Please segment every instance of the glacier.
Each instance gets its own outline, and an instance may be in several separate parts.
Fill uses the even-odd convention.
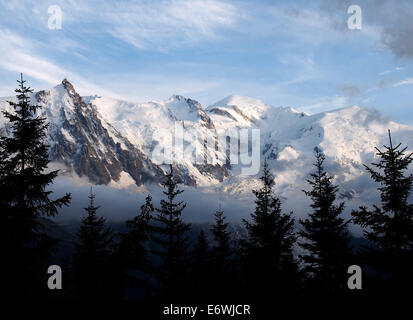
[[[205,108],[198,101],[178,95],[172,95],[168,100],[139,103],[94,95],[80,96],[68,80],[64,79],[60,84],[50,89],[34,92],[31,96],[31,102],[44,106],[40,111],[50,122],[49,132],[50,158],[55,166],[59,166],[66,177],[79,177],[91,184],[106,185],[117,189],[134,190],[138,192],[145,190],[144,186],[159,185],[168,166],[155,163],[151,158],[151,153],[156,146],[162,146],[165,141],[156,138],[155,131],[163,130],[173,135],[177,125],[189,134],[184,143],[197,145],[203,154],[198,155],[214,160],[205,164],[198,164],[186,159],[174,165],[176,176],[185,186],[205,195],[215,194],[217,199],[238,199],[242,201],[253,201],[252,189],[259,187],[259,174],[248,176],[241,175],[238,167],[226,164],[227,154],[220,148],[203,144],[204,140],[200,137],[212,137],[226,130],[259,129],[260,140],[259,150],[261,162],[266,159],[276,180],[275,190],[284,200],[284,207],[288,209],[307,208],[308,202],[301,190],[307,188],[305,180],[312,170],[313,150],[318,146],[326,155],[326,168],[340,188],[340,197],[348,202],[349,208],[378,201],[376,188],[365,171],[363,164],[368,164],[375,160],[375,148],[387,143],[389,129],[395,142],[401,142],[411,150],[413,146],[413,127],[392,121],[373,109],[354,106],[314,114],[310,114],[288,107],[275,107],[253,98],[235,95],[227,97]],[[0,130],[2,134],[9,134],[10,130],[4,116],[0,113]],[[17,101],[15,97],[0,98],[0,110],[10,110],[7,100]]]

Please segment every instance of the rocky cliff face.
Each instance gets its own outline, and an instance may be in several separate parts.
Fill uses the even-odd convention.
[[[68,80],[64,79],[61,84],[49,90],[44,90],[34,93],[31,98],[31,103],[43,106],[40,112],[46,116],[50,124],[49,130],[50,158],[53,162],[64,164],[69,172],[73,172],[82,177],[87,177],[93,184],[108,184],[112,181],[118,181],[123,171],[135,181],[138,186],[148,182],[162,182],[168,166],[155,164],[148,155],[159,142],[153,141],[147,145],[140,145],[126,137],[100,114],[97,106],[87,99],[80,96]],[[213,123],[197,101],[174,95],[172,103],[178,102],[186,105],[189,109],[184,111],[196,119],[202,127],[215,131]],[[228,174],[225,166],[204,164],[194,166],[198,175],[206,174],[217,180],[222,181]],[[193,186],[197,185],[197,177],[184,164],[173,164],[176,177],[180,182]],[[0,116],[0,129],[2,134],[9,134],[9,129],[4,118]],[[177,118],[172,107],[168,110],[170,119],[173,123],[186,121]],[[15,97],[0,99],[0,108],[11,110],[6,100],[15,100]]]
[[[97,110],[90,104],[86,103],[75,90],[70,82],[64,79],[61,85],[54,89],[46,91],[40,91],[36,93],[35,98],[38,104],[44,106],[46,114],[51,121],[50,140],[51,144],[50,157],[52,161],[61,162],[80,176],[86,176],[95,184],[108,184],[111,180],[118,181],[122,171],[128,173],[135,181],[138,186],[148,181],[161,182],[163,175],[163,170],[149,159],[109,124],[104,124],[97,114]],[[56,100],[59,101],[60,106],[56,106]],[[54,103],[53,109],[49,106]],[[58,111],[57,115],[51,113]]]
[[[260,142],[252,147],[259,148],[261,162],[266,158],[277,182],[277,191],[287,199],[299,199],[309,172],[312,168],[314,146],[322,149],[326,155],[326,167],[341,187],[342,194],[349,194],[355,199],[365,193],[367,181],[362,164],[371,162],[374,157],[374,147],[388,143],[387,129],[391,129],[394,140],[413,147],[413,130],[411,126],[397,124],[381,117],[376,112],[355,106],[312,115],[305,114],[290,108],[272,107],[252,98],[239,96],[230,96],[205,109],[196,101],[176,94],[162,102],[134,103],[121,100],[95,96],[81,97],[72,85],[66,78],[61,84],[49,90],[40,91],[31,95],[31,102],[43,105],[42,111],[50,123],[49,136],[51,160],[65,165],[68,170],[97,184],[107,184],[118,181],[125,175],[139,186],[148,182],[160,183],[164,178],[164,173],[168,166],[153,159],[154,149],[167,148],[168,141],[177,138],[177,129],[184,135],[182,149],[192,146],[197,147],[192,151],[198,159],[205,159],[209,161],[193,162],[187,152],[180,160],[173,156],[175,174],[179,181],[191,186],[212,186],[228,193],[251,194],[251,189],[259,187],[257,176],[242,176],[238,166],[229,166],[226,151],[222,144],[210,143],[218,134],[225,130],[260,129]],[[0,113],[0,133],[9,135],[10,131],[4,118]],[[0,98],[0,110],[12,110],[6,101],[16,98]],[[166,135],[156,136],[161,129]]]

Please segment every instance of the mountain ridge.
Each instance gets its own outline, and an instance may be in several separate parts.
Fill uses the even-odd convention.
[[[233,129],[260,129],[259,155],[262,161],[266,158],[277,181],[277,190],[286,195],[294,189],[300,190],[312,163],[313,149],[317,146],[327,154],[326,165],[337,183],[343,184],[343,194],[356,194],[364,191],[357,187],[357,181],[364,179],[362,164],[371,162],[374,157],[374,147],[384,144],[387,138],[387,130],[391,129],[395,140],[401,141],[406,145],[413,146],[413,127],[396,123],[383,117],[376,111],[354,106],[313,114],[304,113],[289,107],[273,107],[257,99],[235,95],[227,97],[205,108],[198,101],[179,95],[173,95],[167,100],[156,102],[138,103],[94,95],[90,96],[80,96],[68,80],[64,79],[62,83],[51,89],[38,91],[31,96],[32,102],[44,106],[43,111],[51,123],[49,135],[51,160],[64,164],[71,171],[97,184],[109,184],[120,180],[122,176],[130,177],[138,186],[162,181],[167,165],[154,162],[151,156],[157,147],[165,147],[165,136],[156,139],[156,133],[163,129],[169,137],[173,137],[177,128],[183,128],[184,146],[192,144],[200,148],[194,151],[194,155],[209,162],[194,163],[186,154],[173,164],[178,180],[190,186],[219,187],[223,192],[245,194],[258,184],[257,175],[241,177],[239,167],[228,165],[227,154],[215,146],[205,145],[204,138],[213,139],[222,131]],[[8,130],[4,117],[0,114],[0,127],[4,135]],[[6,100],[16,98],[0,98],[1,110],[9,109]]]

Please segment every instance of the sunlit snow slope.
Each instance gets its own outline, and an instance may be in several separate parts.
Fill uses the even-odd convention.
[[[168,140],[182,134],[184,138],[183,147],[196,146],[191,154],[173,154],[180,160],[173,164],[179,179],[187,185],[203,187],[202,191],[219,189],[224,196],[251,197],[251,189],[259,185],[258,176],[240,176],[238,166],[230,166],[223,145],[205,144],[205,139],[213,140],[220,133],[230,129],[260,129],[260,144],[251,147],[259,149],[260,161],[267,160],[276,179],[277,192],[288,201],[299,202],[302,197],[301,189],[306,188],[305,180],[312,169],[314,147],[318,147],[327,155],[326,167],[341,187],[341,197],[351,199],[355,203],[361,199],[372,198],[372,184],[362,165],[372,162],[375,156],[374,147],[388,143],[388,129],[392,131],[393,140],[413,148],[413,127],[399,124],[382,117],[378,112],[356,106],[310,115],[290,108],[274,107],[252,98],[240,96],[230,96],[205,108],[197,101],[175,94],[165,101],[138,103],[97,96],[80,97],[67,79],[52,89],[40,91],[32,95],[32,102],[40,104],[50,123],[50,156],[53,161],[63,165],[71,172],[98,184],[111,184],[120,187],[134,182],[138,185],[161,182],[167,166],[154,160],[152,156],[155,149],[167,146]],[[0,127],[3,134],[8,134],[9,129],[3,115],[0,115]],[[12,98],[0,98],[0,110],[10,110],[6,100],[16,100]],[[194,163],[193,158],[208,159],[207,163]],[[156,135],[162,131],[167,135]]]

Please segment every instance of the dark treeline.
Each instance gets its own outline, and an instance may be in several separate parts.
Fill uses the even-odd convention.
[[[4,268],[3,287],[11,298],[98,299],[115,299],[130,298],[129,292],[134,290],[140,299],[174,301],[181,299],[200,301],[226,298],[260,300],[280,296],[341,295],[382,293],[387,290],[402,291],[411,288],[413,269],[413,205],[407,202],[413,186],[413,175],[407,175],[406,171],[413,159],[399,143],[394,147],[389,131],[389,145],[377,150],[378,161],[365,168],[377,184],[382,202],[370,208],[364,206],[352,212],[350,221],[343,218],[345,203],[336,201],[338,189],[324,167],[325,155],[316,147],[314,166],[307,182],[308,188],[303,191],[312,201],[306,218],[295,221],[292,212],[283,212],[281,200],[273,191],[275,182],[265,160],[261,178],[261,187],[253,192],[255,196],[255,209],[249,219],[243,220],[247,236],[240,239],[234,235],[219,204],[210,204],[218,209],[213,213],[215,221],[209,228],[200,230],[194,243],[188,239],[192,226],[183,221],[181,215],[186,205],[171,165],[162,185],[164,197],[159,205],[153,204],[151,195],[147,196],[136,216],[125,223],[126,232],[115,232],[99,214],[92,188],[89,197],[89,204],[76,235],[77,240],[73,259],[63,269],[64,290],[48,290],[46,271],[58,241],[49,236],[39,225],[40,217],[58,215],[58,208],[70,203],[70,195],[52,200],[50,191],[46,190],[58,175],[58,171],[46,171],[48,160],[46,137],[48,125],[36,112],[39,107],[30,105],[29,95],[32,91],[21,77],[17,91],[18,103],[9,102],[14,109],[14,113],[3,112],[10,124],[11,135],[0,139],[0,188],[1,200],[0,233]],[[362,269],[362,290],[350,290],[348,285],[350,265],[359,265]],[[355,223],[364,229],[365,245],[353,249],[348,224]]]

